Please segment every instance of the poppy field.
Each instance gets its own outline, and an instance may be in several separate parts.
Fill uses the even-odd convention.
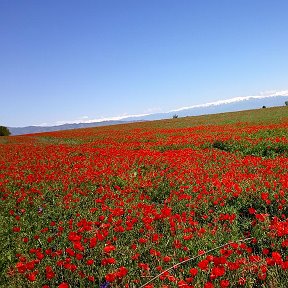
[[[172,287],[194,288],[233,287],[287,287],[288,275],[288,106],[206,116],[192,117],[74,130],[5,137],[0,137],[0,191],[1,199],[0,222],[0,287],[39,287],[43,288],[92,287],[106,288],[111,287]]]

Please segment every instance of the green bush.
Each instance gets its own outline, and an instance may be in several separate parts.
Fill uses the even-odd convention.
[[[11,134],[8,128],[4,126],[0,126],[0,136],[9,136]]]

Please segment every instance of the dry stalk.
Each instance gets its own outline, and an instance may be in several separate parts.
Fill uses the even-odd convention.
[[[190,258],[182,261],[176,264],[165,270],[159,274],[154,277],[150,280],[138,288],[142,288],[144,287],[158,278],[165,273],[189,261],[191,261],[203,256],[213,251],[229,245],[230,244],[237,242],[245,242],[250,240],[254,238],[252,237],[248,238],[246,238],[241,240],[237,240],[232,242],[224,243],[226,244],[221,245],[209,250],[204,253]]]

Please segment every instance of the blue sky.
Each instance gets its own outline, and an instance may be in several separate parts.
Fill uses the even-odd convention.
[[[0,110],[0,125],[11,126],[21,126],[59,123],[145,113],[162,112],[193,105],[241,96],[258,95],[265,91],[288,90],[288,31],[288,0],[205,0],[90,0],[81,1],[69,0],[35,0],[23,1],[0,0],[0,92],[1,106],[6,108]]]

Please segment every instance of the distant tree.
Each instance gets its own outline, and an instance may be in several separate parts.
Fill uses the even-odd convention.
[[[263,104],[262,108],[266,108],[265,104],[264,106]]]
[[[176,113],[174,116],[173,114],[173,119],[179,118],[178,117],[178,115]]]
[[[288,106],[288,101],[285,101],[285,105]]]
[[[4,126],[0,126],[0,136],[9,136],[11,134],[8,128]]]

